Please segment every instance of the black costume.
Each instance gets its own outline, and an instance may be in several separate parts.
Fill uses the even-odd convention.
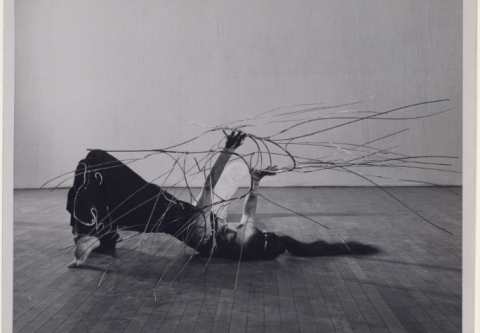
[[[203,232],[206,228],[198,223],[198,218],[202,211],[189,203],[179,200],[155,184],[148,183],[126,165],[109,154],[100,150],[92,150],[86,158],[80,161],[75,172],[74,184],[68,193],[67,208],[71,215],[71,225],[78,237],[89,235],[100,238],[100,252],[108,248],[113,248],[118,238],[117,229],[130,230],[149,233],[154,232],[162,232],[172,235],[190,247],[204,254],[209,254],[213,247],[214,237]]]

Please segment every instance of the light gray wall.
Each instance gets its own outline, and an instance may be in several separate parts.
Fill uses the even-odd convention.
[[[377,122],[362,123],[341,131],[325,133],[319,140],[361,143],[406,127],[410,130],[401,136],[391,138],[377,147],[388,148],[395,146],[408,154],[461,156],[461,82],[462,0],[381,1],[257,0],[228,1],[96,0],[17,0],[15,9],[16,29],[15,124],[15,188],[33,188],[56,176],[72,170],[89,148],[118,149],[143,149],[167,147],[201,133],[205,129],[187,123],[214,125],[250,116],[281,106],[306,103],[341,104],[376,97],[356,107],[381,110],[429,100],[448,98],[451,111],[436,117],[403,122],[392,126]],[[366,184],[363,180],[334,172],[313,174],[289,174],[266,180],[266,185],[353,185]],[[461,183],[460,175],[418,170],[367,171],[385,176],[456,185]],[[170,161],[157,159],[135,167],[147,179],[152,179],[169,165]],[[461,171],[461,160],[455,160],[453,169]],[[204,143],[213,144],[218,137],[210,137]],[[386,180],[381,184],[405,184]],[[314,129],[320,125],[312,123],[309,128]],[[298,153],[310,154],[306,149]]]

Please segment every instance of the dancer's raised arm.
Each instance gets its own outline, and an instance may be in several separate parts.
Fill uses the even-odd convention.
[[[202,191],[197,199],[197,204],[195,206],[205,208],[203,207],[211,206],[212,202],[212,191],[215,187],[222,173],[232,154],[239,146],[243,144],[246,134],[240,131],[238,132],[233,132],[227,136],[227,140],[225,146],[223,150],[219,155],[214,164],[210,172],[205,181]]]
[[[263,170],[254,169],[251,176],[252,178],[252,186],[245,200],[242,217],[240,223],[253,223],[257,205],[257,194],[260,181],[264,176],[272,176],[276,174],[277,168],[276,166],[270,166]]]

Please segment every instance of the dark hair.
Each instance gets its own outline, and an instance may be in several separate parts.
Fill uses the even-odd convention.
[[[250,261],[259,260],[271,260],[287,251],[296,256],[311,257],[356,254],[373,254],[379,252],[376,247],[355,242],[337,243],[329,243],[320,240],[309,243],[305,243],[288,236],[279,236],[271,232],[263,232],[255,227],[255,232],[244,245],[242,250],[241,259]],[[238,259],[240,258],[238,250],[235,253],[229,252],[228,257]]]

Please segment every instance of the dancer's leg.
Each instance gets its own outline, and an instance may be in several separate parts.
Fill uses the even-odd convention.
[[[102,163],[95,156],[96,152],[90,152],[86,159],[80,161],[75,172],[74,185],[69,191],[67,203],[67,209],[71,214],[71,225],[76,238],[76,244],[75,257],[68,265],[68,267],[79,267],[83,265],[92,251],[98,248],[103,244],[106,247],[112,247],[109,240],[113,238],[113,247],[115,246],[116,232],[112,233],[113,226],[107,218],[108,214],[108,207],[105,201],[101,185],[104,179],[102,168],[96,166]]]

